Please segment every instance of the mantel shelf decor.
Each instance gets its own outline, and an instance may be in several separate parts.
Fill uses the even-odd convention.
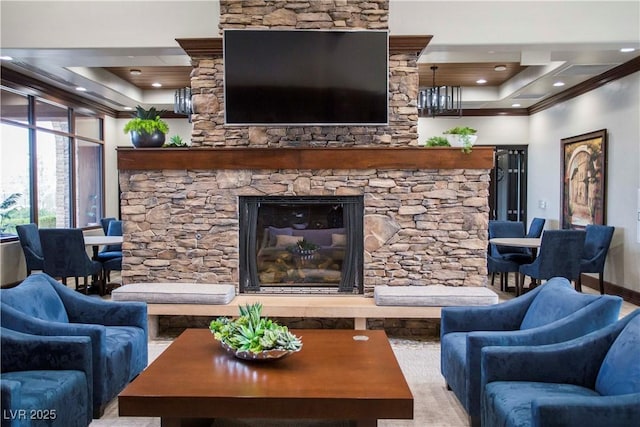
[[[479,146],[467,154],[456,148],[437,147],[428,149],[421,147],[393,148],[365,147],[321,148],[302,147],[280,148],[169,148],[137,150],[129,147],[117,147],[118,170],[133,170],[242,169],[252,170],[261,169],[310,169],[314,170],[327,169],[492,169],[494,165],[494,146]]]

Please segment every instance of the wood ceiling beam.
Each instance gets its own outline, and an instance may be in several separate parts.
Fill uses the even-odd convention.
[[[191,57],[214,56],[222,56],[223,52],[223,48],[222,37],[214,38],[184,38],[176,39],[176,41],[185,52]],[[416,53],[419,57],[432,39],[430,35],[421,36],[411,35],[395,36],[391,35],[389,38],[389,50],[393,53]]]

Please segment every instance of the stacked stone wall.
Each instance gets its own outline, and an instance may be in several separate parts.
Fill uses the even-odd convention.
[[[416,285],[443,284],[453,286],[481,286],[486,283],[487,201],[489,176],[487,170],[367,170],[233,170],[129,171],[121,173],[122,211],[127,239],[123,245],[126,262],[122,272],[125,283],[178,281],[238,284],[239,248],[238,196],[256,195],[277,196],[364,195],[364,287],[366,295],[371,295],[375,285]]]
[[[269,127],[256,126],[240,127],[224,127],[224,63],[222,57],[193,57],[192,87],[194,107],[192,143],[194,147],[247,146],[255,147],[304,146],[402,146],[417,145],[417,109],[418,79],[417,56],[412,54],[390,52],[389,58],[389,126],[315,126]],[[357,0],[311,1],[223,1],[221,5],[220,29],[241,28],[382,30],[388,27],[388,0],[361,1]]]

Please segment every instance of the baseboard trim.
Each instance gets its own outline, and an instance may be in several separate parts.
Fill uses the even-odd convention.
[[[606,294],[617,295],[621,297],[626,301],[631,303],[635,305],[640,305],[640,292],[635,291],[625,288],[619,286],[606,281],[604,283],[604,289]],[[582,280],[582,286],[586,286],[595,290],[599,292],[599,281],[597,277],[589,276],[584,274],[581,276]]]

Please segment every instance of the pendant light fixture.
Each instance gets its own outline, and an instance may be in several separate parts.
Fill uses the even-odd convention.
[[[455,116],[460,117],[462,114],[462,109],[461,96],[462,90],[460,86],[436,86],[436,71],[438,67],[434,65],[430,67],[433,73],[432,82],[432,86],[419,90],[417,103],[419,112],[421,116],[429,116],[433,117],[440,116]]]

